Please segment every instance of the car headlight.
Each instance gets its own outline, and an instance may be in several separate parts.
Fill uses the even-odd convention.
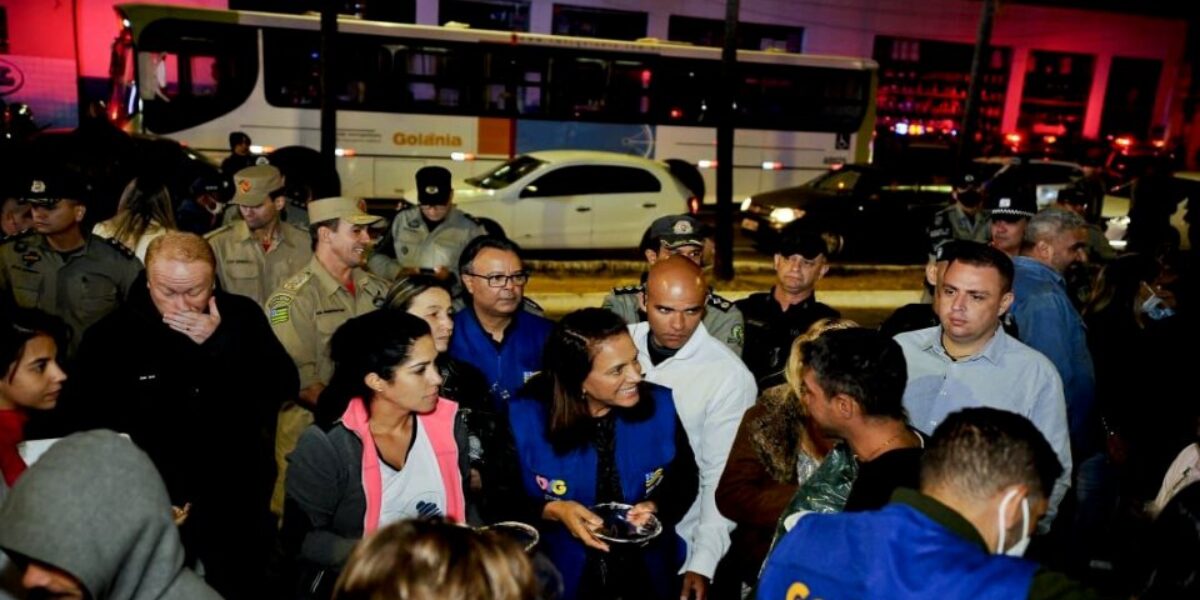
[[[803,218],[806,213],[804,210],[796,208],[775,208],[770,214],[770,218],[771,220],[780,224],[786,224],[798,219]]]
[[[740,209],[743,213],[750,209],[752,202],[752,198],[747,197],[740,203]]]

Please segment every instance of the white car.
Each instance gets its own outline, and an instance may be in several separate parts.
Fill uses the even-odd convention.
[[[689,212],[694,196],[671,172],[665,163],[625,154],[594,151],[555,150],[530,153],[518,156],[482,176],[465,180],[465,187],[455,185],[454,202],[463,212],[498,223],[510,238],[526,248],[637,248],[645,229],[658,217]]]

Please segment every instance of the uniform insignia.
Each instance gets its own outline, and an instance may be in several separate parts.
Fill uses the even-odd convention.
[[[412,219],[408,221],[407,226],[412,229],[419,229],[421,222],[417,219]]]
[[[627,285],[625,286],[620,286],[613,289],[613,293],[619,295],[623,295],[640,293],[642,290],[642,285]]]
[[[729,336],[728,342],[738,344],[744,344],[744,326],[740,324],[733,326]]]
[[[429,195],[433,195],[438,194],[439,190],[438,186],[431,185],[424,188],[425,193]]]
[[[672,228],[674,234],[693,234],[693,227],[690,221],[686,220],[680,220],[675,222]]]
[[[46,188],[44,181],[38,180],[36,179],[31,182],[30,192],[40,194],[45,192]]]
[[[136,253],[118,240],[114,238],[106,238],[105,241],[111,246],[116,249],[127,258],[136,259]]]
[[[31,267],[42,259],[41,254],[33,250],[29,250],[22,254],[21,259],[26,267]]]
[[[731,302],[716,294],[710,294],[707,299],[709,305],[718,308],[723,311],[728,311],[734,306]]]
[[[238,182],[238,187],[240,191],[244,194],[249,193],[253,187],[252,183],[250,179],[240,179]]]
[[[269,320],[271,324],[281,324],[290,321],[290,306],[294,300],[294,295],[279,293],[270,297],[266,303]]]
[[[283,290],[291,292],[296,292],[301,288],[311,279],[313,275],[311,271],[305,270],[293,276],[283,283]]]
[[[269,158],[265,156],[260,156],[256,158],[255,163],[256,166],[269,165]]]
[[[327,309],[319,310],[315,312],[315,316],[326,315],[324,314],[342,313],[347,311],[343,308],[333,308],[331,309]]]

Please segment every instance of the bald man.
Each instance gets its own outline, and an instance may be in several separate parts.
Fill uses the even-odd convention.
[[[676,529],[687,545],[687,557],[684,564],[681,597],[704,600],[717,565],[728,549],[734,524],[719,513],[715,503],[715,491],[743,414],[755,401],[757,382],[736,353],[711,335],[702,322],[706,308],[707,288],[700,267],[686,257],[677,255],[658,261],[651,268],[638,305],[647,316],[647,321],[630,326],[646,380],[672,389],[678,413],[688,435],[700,472],[700,494]]]

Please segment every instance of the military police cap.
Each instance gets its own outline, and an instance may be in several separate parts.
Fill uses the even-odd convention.
[[[704,226],[699,220],[689,215],[671,215],[658,218],[650,225],[649,234],[651,240],[657,239],[662,246],[672,249],[688,245],[704,246]]]
[[[973,173],[964,173],[955,177],[954,184],[954,189],[967,189],[976,188],[982,185],[982,180]]]
[[[418,195],[418,202],[423,205],[444,205],[450,201],[452,192],[451,179],[451,173],[448,169],[438,166],[426,166],[416,172],[416,180]]]
[[[786,258],[795,255],[799,255],[807,259],[814,259],[819,256],[829,254],[828,244],[818,231],[811,226],[799,221],[794,221],[782,230],[778,247],[777,254]]]
[[[358,199],[346,197],[333,197],[310,201],[307,206],[310,222],[314,224],[335,219],[342,219],[355,225],[370,225],[382,221],[382,217],[377,216],[366,213]]]
[[[281,173],[278,168],[270,165],[256,165],[239,170],[234,177],[235,192],[231,203],[242,206],[255,207],[262,205],[270,196],[281,190],[284,186],[284,181]]]
[[[33,204],[50,203],[62,199],[69,199],[85,203],[94,188],[82,175],[72,170],[64,168],[60,168],[35,174],[27,180],[22,191],[21,198]]]
[[[1038,211],[1035,188],[1031,185],[1022,183],[1017,184],[997,185],[989,186],[986,191],[987,199],[987,207],[991,212],[992,216],[1032,218]]]

